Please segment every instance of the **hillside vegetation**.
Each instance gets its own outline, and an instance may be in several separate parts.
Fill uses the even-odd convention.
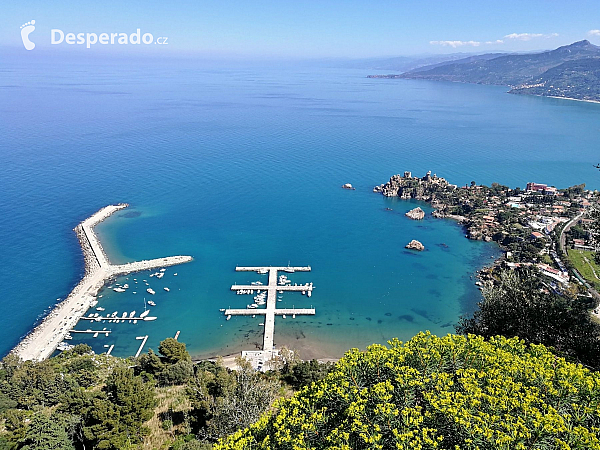
[[[481,337],[448,335],[442,339],[423,332],[406,343],[396,340],[390,342],[390,346],[373,345],[365,352],[351,349],[337,365],[335,370],[323,380],[307,387],[290,399],[279,401],[273,413],[216,445],[218,449],[419,449],[600,449],[599,435],[600,431],[600,375],[559,358],[542,346],[525,344],[517,338],[496,337],[486,341]]]
[[[532,80],[529,84],[521,85],[511,89],[510,93],[572,98],[572,99],[600,101],[600,57],[596,57],[566,62],[556,67],[549,69],[540,76]]]

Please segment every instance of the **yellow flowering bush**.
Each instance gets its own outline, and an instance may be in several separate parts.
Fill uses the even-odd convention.
[[[417,449],[487,450],[492,449],[600,449],[600,374],[558,358],[543,346],[526,344],[517,338],[494,337],[488,340],[478,336],[448,335],[442,338],[426,333],[420,333],[408,342],[390,341],[389,346],[371,345],[366,352],[351,349],[325,379],[306,387],[291,398],[278,401],[271,412],[249,427],[219,442],[215,449]]]

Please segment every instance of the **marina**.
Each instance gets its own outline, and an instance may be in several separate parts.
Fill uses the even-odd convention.
[[[97,295],[107,281],[119,275],[125,275],[130,273],[167,267],[192,261],[192,256],[175,256],[115,265],[111,264],[103,249],[100,241],[94,231],[94,227],[118,211],[128,207],[128,203],[106,206],[82,222],[75,229],[85,258],[85,276],[73,290],[65,300],[58,304],[44,320],[13,349],[12,353],[24,360],[42,360],[51,356],[58,346],[67,336],[69,332],[82,332],[73,329],[80,319],[92,320],[97,321],[97,317],[84,317],[85,313],[97,303]],[[118,320],[139,320],[141,317],[122,317]],[[145,317],[141,320],[152,320],[156,318]],[[124,286],[116,289],[126,289]],[[103,334],[108,332],[101,330]]]
[[[311,270],[311,266],[299,267],[266,267],[236,267],[236,272],[256,272],[261,275],[268,274],[268,285],[264,286],[255,282],[249,285],[232,285],[230,290],[240,293],[252,294],[259,288],[262,293],[266,292],[266,308],[260,308],[256,306],[248,305],[246,309],[225,309],[224,314],[229,321],[232,316],[249,316],[264,315],[264,322],[260,324],[264,329],[262,352],[253,352],[250,360],[255,368],[262,369],[264,362],[273,358],[277,352],[274,348],[274,338],[275,316],[279,315],[284,318],[288,315],[294,318],[298,315],[316,315],[315,308],[284,308],[278,309],[276,305],[278,292],[292,292],[311,293],[314,288],[312,283],[292,285],[285,275],[278,277],[278,272],[283,271],[288,273],[301,272],[307,272]]]

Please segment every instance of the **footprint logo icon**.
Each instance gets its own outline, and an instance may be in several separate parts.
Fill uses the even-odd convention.
[[[31,20],[31,21],[26,23],[21,26],[21,35],[24,47],[28,50],[33,50],[36,44],[30,41],[29,36],[35,29],[35,20]]]

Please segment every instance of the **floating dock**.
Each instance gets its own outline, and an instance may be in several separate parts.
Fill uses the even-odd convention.
[[[139,356],[142,351],[142,350],[145,345],[148,338],[148,335],[144,336],[142,336],[136,337],[136,340],[142,340],[142,342],[138,350],[135,355],[136,359]]]
[[[79,224],[75,229],[84,255],[86,270],[85,276],[64,301],[58,304],[48,316],[11,351],[23,360],[44,360],[51,355],[70,329],[74,328],[90,307],[100,290],[111,277],[139,271],[150,270],[186,263],[193,260],[191,256],[175,256],[135,262],[119,265],[112,265],[104,251],[100,241],[94,232],[95,226],[116,212],[128,207],[128,203],[106,206]]]
[[[298,292],[312,292],[313,288],[312,284],[298,285],[278,285],[278,272],[283,271],[287,273],[300,272],[307,272],[311,270],[311,266],[299,267],[269,267],[236,267],[236,271],[240,272],[245,271],[252,271],[261,274],[268,274],[268,285],[231,285],[231,291],[254,291],[256,290],[267,291],[267,295],[266,308],[244,309],[226,309],[224,315],[228,317],[235,315],[245,316],[260,315],[265,315],[264,328],[263,351],[272,355],[274,344],[274,321],[276,315],[315,315],[315,309],[311,308],[276,309],[277,291]]]

